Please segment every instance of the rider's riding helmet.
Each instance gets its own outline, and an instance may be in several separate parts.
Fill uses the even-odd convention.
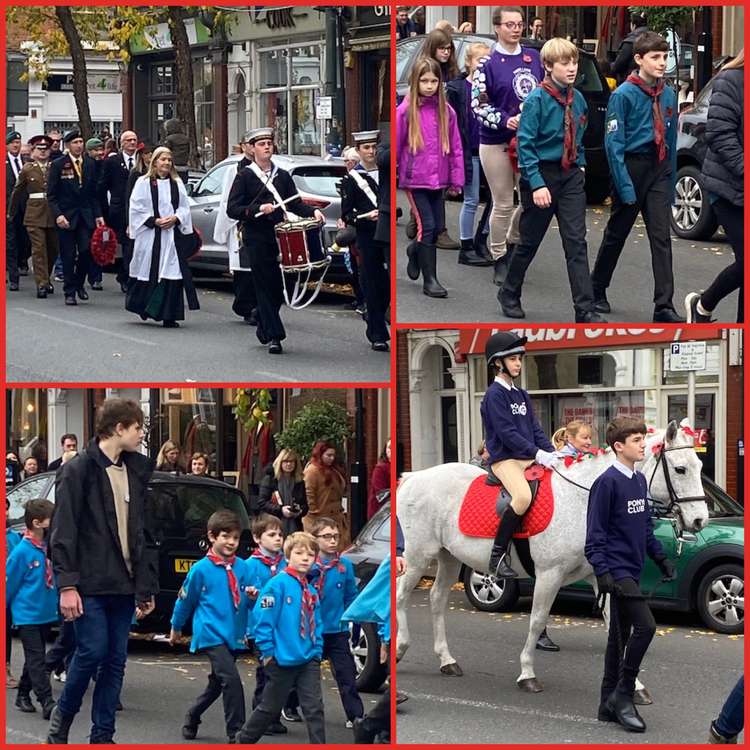
[[[502,372],[507,372],[503,362],[504,358],[513,354],[525,353],[525,345],[527,342],[527,337],[519,336],[512,332],[508,331],[501,331],[490,336],[485,346],[485,354],[488,366],[492,366],[496,359],[500,359],[500,367]]]

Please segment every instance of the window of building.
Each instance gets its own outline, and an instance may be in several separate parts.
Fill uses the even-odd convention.
[[[36,457],[40,465],[40,469],[44,470],[48,461],[47,444],[47,389],[30,389],[22,388],[9,391],[9,402],[8,407],[10,412],[8,442],[11,449],[16,452],[22,464],[25,459],[31,456]]]
[[[214,102],[213,79],[213,66],[210,57],[193,59],[193,76],[196,129],[198,140],[198,149],[203,167],[207,169],[214,164]]]

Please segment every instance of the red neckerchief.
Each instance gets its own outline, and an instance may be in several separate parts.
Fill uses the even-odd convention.
[[[286,567],[283,572],[287,574],[298,582],[302,589],[302,604],[300,624],[300,637],[304,639],[309,627],[310,638],[314,643],[315,637],[315,625],[314,608],[317,601],[318,597],[310,591],[306,576],[302,574],[290,567]]]
[[[655,86],[649,86],[637,73],[633,73],[625,80],[637,86],[645,93],[652,98],[652,105],[654,132],[654,142],[657,148],[659,162],[663,161],[666,157],[665,129],[663,117],[659,101],[660,96],[664,88],[665,84],[663,79],[659,79]]]
[[[316,561],[320,571],[320,575],[316,581],[315,586],[319,594],[321,602],[323,598],[323,590],[326,574],[335,567],[339,566],[339,572],[346,572],[342,563],[340,566],[340,558],[337,554],[326,562],[325,562],[318,556]]]
[[[224,567],[226,571],[230,590],[235,609],[239,609],[240,597],[240,593],[236,576],[232,568],[236,560],[236,554],[226,560],[211,550],[208,550],[206,557],[217,566]]]
[[[52,565],[51,561],[47,555],[47,546],[46,542],[36,539],[31,531],[27,529],[24,533],[23,538],[31,542],[33,546],[43,552],[45,559],[45,583],[47,588],[53,588],[54,583]]]
[[[259,559],[270,568],[272,574],[276,574],[279,565],[283,558],[283,553],[279,552],[273,557],[265,554],[259,546],[252,553],[251,557]]]
[[[567,95],[565,98],[556,85],[547,77],[541,82],[541,88],[545,91],[564,108],[564,140],[561,164],[564,170],[568,170],[572,164],[576,163],[577,155],[576,132],[575,120],[573,114],[574,86],[567,86]]]

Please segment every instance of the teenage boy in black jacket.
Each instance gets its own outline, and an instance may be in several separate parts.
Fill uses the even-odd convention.
[[[85,450],[62,466],[56,476],[56,507],[51,526],[51,555],[60,597],[60,612],[65,621],[74,621],[77,648],[69,666],[66,683],[50,722],[47,744],[67,744],[69,729],[92,679],[96,675],[92,706],[92,728],[90,738],[92,744],[110,743],[115,732],[115,716],[124,674],[129,630],[133,615],[144,617],[154,609],[154,595],[159,591],[156,563],[144,526],[146,486],[153,469],[153,462],[138,451],[143,435],[143,413],[136,402],[122,399],[106,399],[97,416],[96,435]]]

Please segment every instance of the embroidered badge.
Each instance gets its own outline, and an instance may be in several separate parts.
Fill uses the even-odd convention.
[[[612,133],[617,131],[618,129],[618,122],[616,119],[612,119],[607,122],[607,134]]]
[[[535,76],[527,69],[517,69],[514,73],[512,87],[518,99],[522,101],[526,99],[533,89],[537,87],[538,82]]]
[[[181,587],[178,594],[178,597],[183,600],[187,598],[187,593],[184,587]]]
[[[527,63],[531,63],[531,58],[528,54],[524,54],[522,57],[523,62]]]
[[[267,608],[273,608],[275,605],[275,598],[271,595],[266,595],[261,599],[260,603],[260,607],[264,609]]]

